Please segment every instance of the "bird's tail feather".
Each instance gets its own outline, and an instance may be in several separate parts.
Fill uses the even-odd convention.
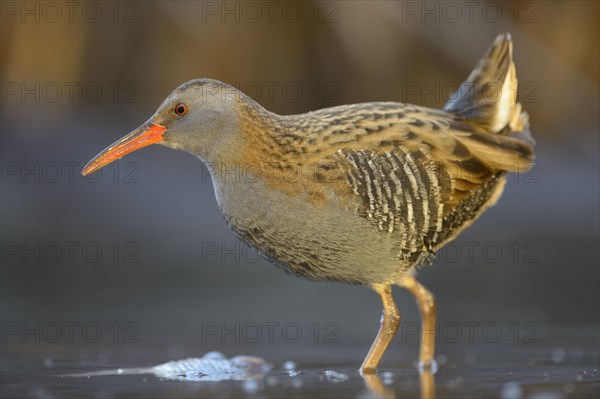
[[[529,137],[527,113],[521,111],[521,104],[516,101],[518,85],[515,66],[512,55],[512,41],[509,33],[498,35],[466,80],[462,83],[458,90],[446,104],[444,109],[461,115],[470,121],[477,124],[480,130],[490,133],[496,133],[505,132],[508,126],[510,132],[521,132]]]
[[[480,60],[472,72],[445,106],[445,110],[459,114],[475,127],[480,134],[491,134],[498,143],[493,146],[480,145],[494,154],[485,154],[492,162],[502,165],[502,169],[508,171],[523,171],[523,165],[529,165],[525,170],[530,166],[534,158],[533,147],[535,143],[530,133],[528,115],[517,101],[517,81],[515,65],[512,56],[512,41],[509,33],[498,36]]]

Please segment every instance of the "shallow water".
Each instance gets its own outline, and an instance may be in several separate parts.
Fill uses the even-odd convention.
[[[156,363],[157,356],[150,351],[143,351],[134,355],[115,352],[90,351],[69,349],[61,354],[55,347],[51,356],[41,348],[14,351],[15,348],[2,348],[2,397],[64,398],[71,397],[88,398],[223,397],[276,398],[286,397],[301,398],[327,397],[332,398],[432,398],[436,397],[477,398],[587,398],[599,396],[600,374],[597,345],[592,340],[591,344],[559,347],[502,344],[491,348],[469,348],[469,353],[463,354],[438,355],[439,369],[435,375],[421,374],[410,364],[399,364],[394,368],[382,368],[377,375],[362,376],[356,371],[357,361],[355,354],[348,350],[348,362],[297,363],[292,360],[271,364],[267,356],[263,359],[250,357],[251,368],[245,369],[244,362],[249,358],[238,358],[233,369],[226,369],[232,365],[221,359],[208,365],[197,359],[166,365],[162,363],[181,359],[166,359]],[[384,364],[389,365],[390,361],[386,356]]]

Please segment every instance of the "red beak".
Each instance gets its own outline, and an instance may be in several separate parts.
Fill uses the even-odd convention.
[[[84,168],[81,173],[85,176],[94,172],[106,165],[122,157],[127,154],[137,150],[164,140],[162,136],[166,130],[165,126],[160,125],[149,122],[146,123],[117,141],[109,146],[90,161]]]

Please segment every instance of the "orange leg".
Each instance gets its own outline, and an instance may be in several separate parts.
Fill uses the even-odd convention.
[[[375,284],[371,286],[381,297],[383,305],[383,313],[378,334],[361,366],[360,371],[364,373],[375,373],[378,365],[385,351],[396,334],[400,324],[400,315],[397,307],[394,301],[390,284]]]
[[[403,276],[397,284],[402,287],[406,288],[415,298],[422,318],[421,345],[420,349],[419,364],[420,369],[430,370],[435,367],[434,362],[435,340],[437,316],[435,299],[432,293],[423,286],[412,276]]]

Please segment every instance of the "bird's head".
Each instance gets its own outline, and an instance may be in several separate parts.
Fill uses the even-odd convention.
[[[208,79],[197,79],[182,84],[167,97],[152,116],[141,126],[112,144],[91,160],[82,171],[82,175],[88,175],[129,153],[153,144],[160,144],[175,149],[180,149],[196,155],[205,161],[211,162],[215,160],[215,155],[223,152],[223,148],[234,148],[239,140],[239,117],[240,103],[249,101],[247,97],[234,88],[221,82]]]

